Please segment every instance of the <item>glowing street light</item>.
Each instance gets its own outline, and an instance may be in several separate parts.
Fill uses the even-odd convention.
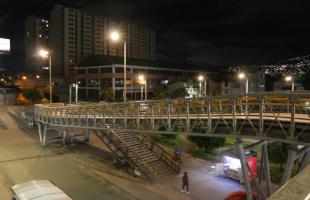
[[[126,102],[127,95],[127,91],[126,80],[127,80],[126,75],[126,51],[127,53],[126,48],[126,40],[123,40],[124,44],[124,88],[123,97],[125,104]],[[119,41],[121,39],[120,35],[118,31],[112,31],[110,34],[110,39],[113,41]]]
[[[248,94],[248,78],[245,73],[242,72],[238,74],[238,78],[241,79],[239,80],[246,79],[246,94]]]
[[[39,51],[39,55],[43,58],[47,58],[49,56],[49,52],[46,50],[42,49]]]
[[[248,92],[248,81],[249,83],[248,78],[245,73],[242,72],[238,74],[238,78],[241,79],[239,80],[246,79],[246,92],[245,92],[247,96]],[[248,112],[248,99],[246,95],[246,105],[245,110],[247,114]]]
[[[141,100],[143,100],[143,84],[145,88],[145,100],[147,100],[147,82],[145,76],[141,74],[141,75],[138,76],[138,79],[140,83],[141,87]]]
[[[119,32],[115,31],[113,31],[112,33],[111,31],[110,38],[111,36],[111,40],[116,41],[120,40],[120,36]]]
[[[205,98],[207,93],[206,92],[206,80],[204,76],[203,75],[199,75],[198,77],[199,85],[199,92],[200,96],[199,94],[200,98],[201,96],[205,96]],[[204,94],[202,94],[202,82],[204,82]]]
[[[292,82],[291,87],[291,91],[294,91],[294,86],[295,82],[294,84],[294,78],[292,76],[288,75],[286,76],[285,77],[285,81],[288,82]]]
[[[50,59],[49,60],[49,82],[50,98],[50,103],[52,103],[52,74],[51,57],[50,52],[44,49],[40,49],[42,50],[39,50],[39,54],[41,57],[45,59],[46,58]]]
[[[27,76],[22,76],[22,79],[25,80],[27,79]]]
[[[40,75],[36,75],[36,78],[39,79],[40,79]]]

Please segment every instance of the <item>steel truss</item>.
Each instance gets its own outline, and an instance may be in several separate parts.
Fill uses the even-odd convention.
[[[290,148],[286,167],[283,179],[283,183],[290,179],[291,173],[294,163],[298,159],[302,159],[301,170],[309,162],[310,158],[309,152],[310,138],[310,93],[287,92],[289,93],[263,93],[233,96],[224,96],[200,98],[129,102],[125,103],[114,103],[96,104],[92,103],[82,104],[41,104],[35,106],[35,119],[38,125],[41,144],[46,146],[46,131],[48,127],[77,128],[88,130],[124,130],[133,132],[150,134],[154,133],[167,134],[185,134],[191,136],[214,137],[232,137],[237,139],[237,148],[239,153],[243,171],[243,182],[245,183],[248,199],[252,199],[251,185],[246,175],[248,171],[252,173],[243,155],[243,151],[242,138],[250,138],[260,140],[258,144],[252,145],[262,145],[262,155],[260,167],[259,180],[254,180],[253,184],[256,186],[260,197],[265,198],[272,194],[267,147],[269,141],[281,142],[289,144],[294,148]],[[263,176],[266,183],[265,190],[259,187]],[[298,145],[303,145],[302,149],[297,149]],[[67,137],[64,131],[63,136]]]
[[[77,105],[51,104],[41,104],[35,106],[35,118],[38,123],[51,126],[91,129],[106,129],[105,124],[112,124],[112,129],[124,129],[135,132],[170,134],[179,134],[181,133],[194,136],[249,138],[261,140],[277,141],[291,144],[310,145],[310,94],[300,93],[281,93],[277,94],[267,93],[251,94],[245,96],[234,96],[169,100],[120,103],[92,104]]]

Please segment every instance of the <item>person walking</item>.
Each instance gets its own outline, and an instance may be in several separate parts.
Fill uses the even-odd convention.
[[[185,190],[184,190],[186,186],[187,194],[189,194],[190,193],[189,188],[189,181],[187,172],[184,172],[184,174],[182,180],[183,184],[182,182],[182,188],[181,192],[185,192]]]

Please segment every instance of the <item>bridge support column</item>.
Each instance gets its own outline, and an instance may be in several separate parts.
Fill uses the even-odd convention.
[[[186,105],[186,132],[189,133],[190,131],[190,114],[189,103],[187,100]]]
[[[43,136],[41,145],[44,147],[45,147],[46,141],[47,125],[44,125],[43,130]]]
[[[310,162],[310,151],[306,152],[303,158],[303,159],[302,163],[300,167],[300,171],[304,169]]]
[[[152,130],[155,130],[155,123],[154,110],[154,105],[152,102],[151,109],[151,122]]]
[[[42,146],[42,127],[40,123],[38,123],[38,130],[40,143]]]
[[[266,183],[266,192],[268,198],[271,195],[272,191],[272,186],[270,172],[269,160],[268,153],[268,148],[267,143],[265,143],[262,148],[263,148],[263,159],[264,171]]]
[[[244,152],[243,148],[242,141],[239,137],[237,140],[237,145],[238,153],[240,158],[242,173],[243,182],[245,187],[247,196],[247,200],[251,200],[253,199],[252,195],[252,191],[250,182],[248,178],[247,168],[247,164],[245,159]]]
[[[288,181],[289,181],[291,177],[291,173],[296,159],[296,155],[297,153],[295,149],[294,150],[294,146],[288,146],[288,156],[286,166],[284,171],[282,180],[281,184],[283,185],[284,184]]]

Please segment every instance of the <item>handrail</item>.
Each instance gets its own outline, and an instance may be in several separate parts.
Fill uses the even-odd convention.
[[[143,134],[137,136],[143,137],[142,138],[142,140],[150,143],[150,147],[154,153],[154,148],[158,148],[159,150],[160,151],[155,153],[159,154],[160,158],[168,162],[167,163],[167,164],[172,167],[175,171],[179,173],[181,168],[182,162],[182,160],[180,159],[176,161],[172,155],[160,145],[151,138],[146,136]]]
[[[131,151],[129,147],[125,141],[120,137],[119,137],[117,133],[114,132],[114,130],[110,130],[112,131],[114,136],[116,136],[119,141],[125,145],[126,149],[126,150],[127,151],[123,152],[128,160],[131,160],[128,155],[129,155],[129,152],[134,154],[134,157],[138,159],[138,162],[135,162],[134,160],[134,167],[138,167],[138,168],[141,166],[137,165],[137,163],[141,164],[147,168],[147,169],[153,176],[157,174],[156,173],[147,163],[140,159],[138,155],[134,152],[136,151]],[[110,126],[108,125],[105,126],[108,128],[110,128]],[[153,178],[155,177],[150,177]]]

